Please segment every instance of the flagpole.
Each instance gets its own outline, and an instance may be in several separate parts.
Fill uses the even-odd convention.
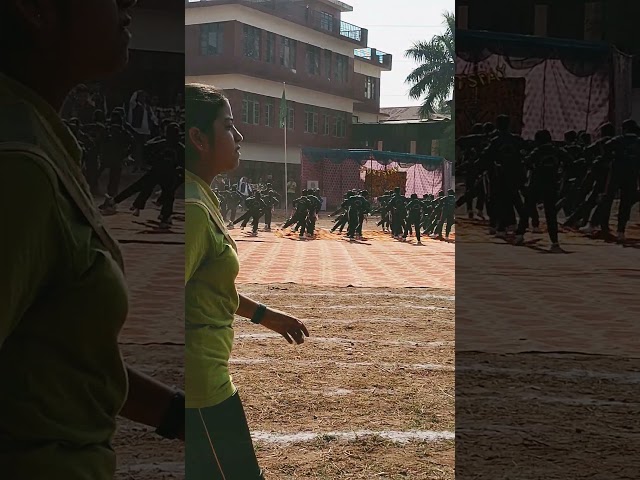
[[[285,195],[285,215],[288,215],[288,186],[287,163],[287,139],[288,117],[288,109],[286,106],[286,100],[285,101],[285,107],[284,130],[284,173]],[[286,99],[286,82],[283,82],[283,97]]]

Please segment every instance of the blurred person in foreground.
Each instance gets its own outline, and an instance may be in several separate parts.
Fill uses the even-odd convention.
[[[229,102],[220,90],[208,85],[190,84],[185,87],[186,113],[185,232],[185,351],[186,419],[187,431],[185,467],[187,480],[258,480],[264,477],[257,460],[241,400],[229,372],[229,361],[234,339],[234,315],[244,317],[281,335],[291,344],[302,344],[309,333],[304,324],[292,316],[266,307],[238,293],[235,282],[239,271],[237,248],[225,225],[220,208],[220,203],[210,186],[217,175],[233,170],[239,166],[241,136],[235,125]]]
[[[0,251],[0,470],[2,478],[21,480],[111,480],[116,472],[116,459],[112,444],[118,415],[157,428],[157,433],[168,438],[184,438],[184,395],[142,374],[124,364],[117,339],[128,313],[129,297],[120,247],[104,226],[81,170],[81,150],[77,141],[58,115],[67,94],[78,84],[109,76],[123,69],[128,60],[130,10],[135,0],[6,0],[0,3],[0,214],[3,220]]]

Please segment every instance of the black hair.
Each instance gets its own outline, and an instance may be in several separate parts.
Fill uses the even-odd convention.
[[[631,119],[628,119],[623,122],[622,127],[624,133],[636,133],[638,129],[638,125],[635,120]]]
[[[608,122],[607,122],[600,127],[600,133],[601,137],[611,137],[615,136],[615,127],[612,123]]]
[[[504,132],[508,131],[510,124],[510,117],[507,115],[502,114],[497,117],[496,122],[496,127],[500,132]]]
[[[484,133],[487,134],[492,133],[495,129],[495,128],[494,124],[490,122],[486,122],[483,126]]]
[[[186,112],[185,125],[185,132],[191,128],[197,128],[205,134],[211,134],[213,130],[213,124],[216,119],[225,105],[227,99],[222,90],[211,85],[193,83],[185,85],[185,108]],[[190,141],[186,144],[186,156],[187,160],[195,158],[196,153]]]
[[[552,138],[551,134],[548,130],[544,129],[536,132],[535,137],[535,142],[541,145],[550,143],[552,142]]]
[[[577,133],[573,130],[567,131],[564,135],[565,142],[571,143],[575,141],[577,137]]]
[[[94,111],[93,116],[93,122],[96,123],[104,123],[105,119],[105,115],[103,111],[100,109],[98,109]]]

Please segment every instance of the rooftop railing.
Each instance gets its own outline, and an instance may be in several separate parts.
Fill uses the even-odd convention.
[[[391,59],[391,55],[372,48],[362,48],[360,49],[355,49],[353,54],[357,57],[363,58],[374,62],[387,67],[390,67]]]
[[[309,8],[306,3],[299,0],[199,0],[195,1],[185,0],[186,5],[199,6],[234,3],[247,6],[261,10],[288,20],[306,25],[317,30],[325,31],[345,38],[366,45],[366,30],[360,27],[341,20],[329,14]]]

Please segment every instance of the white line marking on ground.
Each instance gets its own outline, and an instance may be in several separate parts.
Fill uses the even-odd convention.
[[[592,379],[605,380],[625,384],[640,384],[640,372],[636,373],[624,374],[597,372],[593,372],[581,370],[572,370],[560,371],[546,370],[546,371],[511,368],[506,368],[490,367],[479,365],[474,366],[461,366],[457,367],[458,372],[469,371],[475,371],[498,374],[511,374],[534,375],[549,376],[566,379],[573,380],[588,378]]]
[[[273,290],[268,291],[254,292],[251,293],[252,296],[262,296],[277,295],[298,296],[302,297],[309,296],[349,297],[354,296],[375,296],[379,298],[388,298],[392,297],[420,299],[437,299],[451,301],[455,301],[455,296],[428,294],[404,294],[385,292],[384,291],[378,292],[343,293],[334,292],[300,293],[291,291]]]
[[[372,362],[343,362],[321,361],[291,360],[286,360],[287,365],[304,366],[334,366],[338,368],[365,367],[378,367],[386,369],[428,370],[441,371],[452,371],[456,370],[453,366],[433,364],[412,364]],[[272,358],[234,358],[230,359],[230,364],[245,364],[245,365],[270,363],[276,365],[277,361]]]
[[[575,406],[588,406],[611,407],[638,407],[640,404],[636,402],[606,401],[589,397],[570,398],[568,397],[558,397],[542,395],[528,394],[515,394],[514,396],[527,400],[552,404],[559,404]],[[494,400],[503,401],[504,397],[488,396],[478,396],[474,395],[467,398],[469,401],[473,402],[477,400]]]
[[[312,336],[304,341],[312,343],[316,342],[320,343],[357,344],[369,344],[373,343],[394,346],[422,347],[431,348],[456,345],[454,341],[415,342],[411,341],[395,341],[379,340],[374,338],[366,340],[361,340],[344,338],[328,337],[318,337]],[[237,334],[234,338],[241,340],[252,340],[275,339],[281,340],[282,336],[278,334],[265,333],[263,334]]]
[[[425,320],[423,319],[410,319],[406,317],[401,319],[389,317],[366,317],[365,322],[368,323],[372,323],[391,324],[400,326],[413,327],[418,323],[422,326],[432,323],[445,323],[449,324],[453,323],[455,319],[452,315],[451,318],[430,318]],[[352,319],[319,318],[297,317],[305,323],[314,322],[323,322],[328,324],[351,325],[357,324],[358,320]],[[244,318],[236,315],[236,322],[247,322]],[[453,314],[454,309],[451,310]]]
[[[446,431],[378,431],[360,430],[362,431],[344,432],[327,432],[323,433],[309,432],[300,432],[292,434],[285,434],[261,431],[256,431],[252,432],[252,438],[257,442],[268,443],[287,444],[308,442],[318,440],[331,440],[354,441],[366,437],[379,437],[397,443],[407,443],[413,441],[433,442],[445,440],[453,440],[455,436],[454,432]]]
[[[391,389],[381,389],[375,388],[357,389],[353,390],[349,389],[339,388],[329,388],[322,390],[308,390],[308,392],[313,394],[327,396],[344,396],[356,394],[364,394],[393,395],[397,393],[397,392]]]
[[[287,305],[281,306],[278,308],[293,310],[311,309],[328,310],[342,310],[365,309],[395,309],[399,306],[395,304],[361,304],[359,305],[315,305],[311,306],[293,305]],[[426,306],[410,305],[407,308],[419,310],[444,311],[454,311],[455,309],[447,307]]]

